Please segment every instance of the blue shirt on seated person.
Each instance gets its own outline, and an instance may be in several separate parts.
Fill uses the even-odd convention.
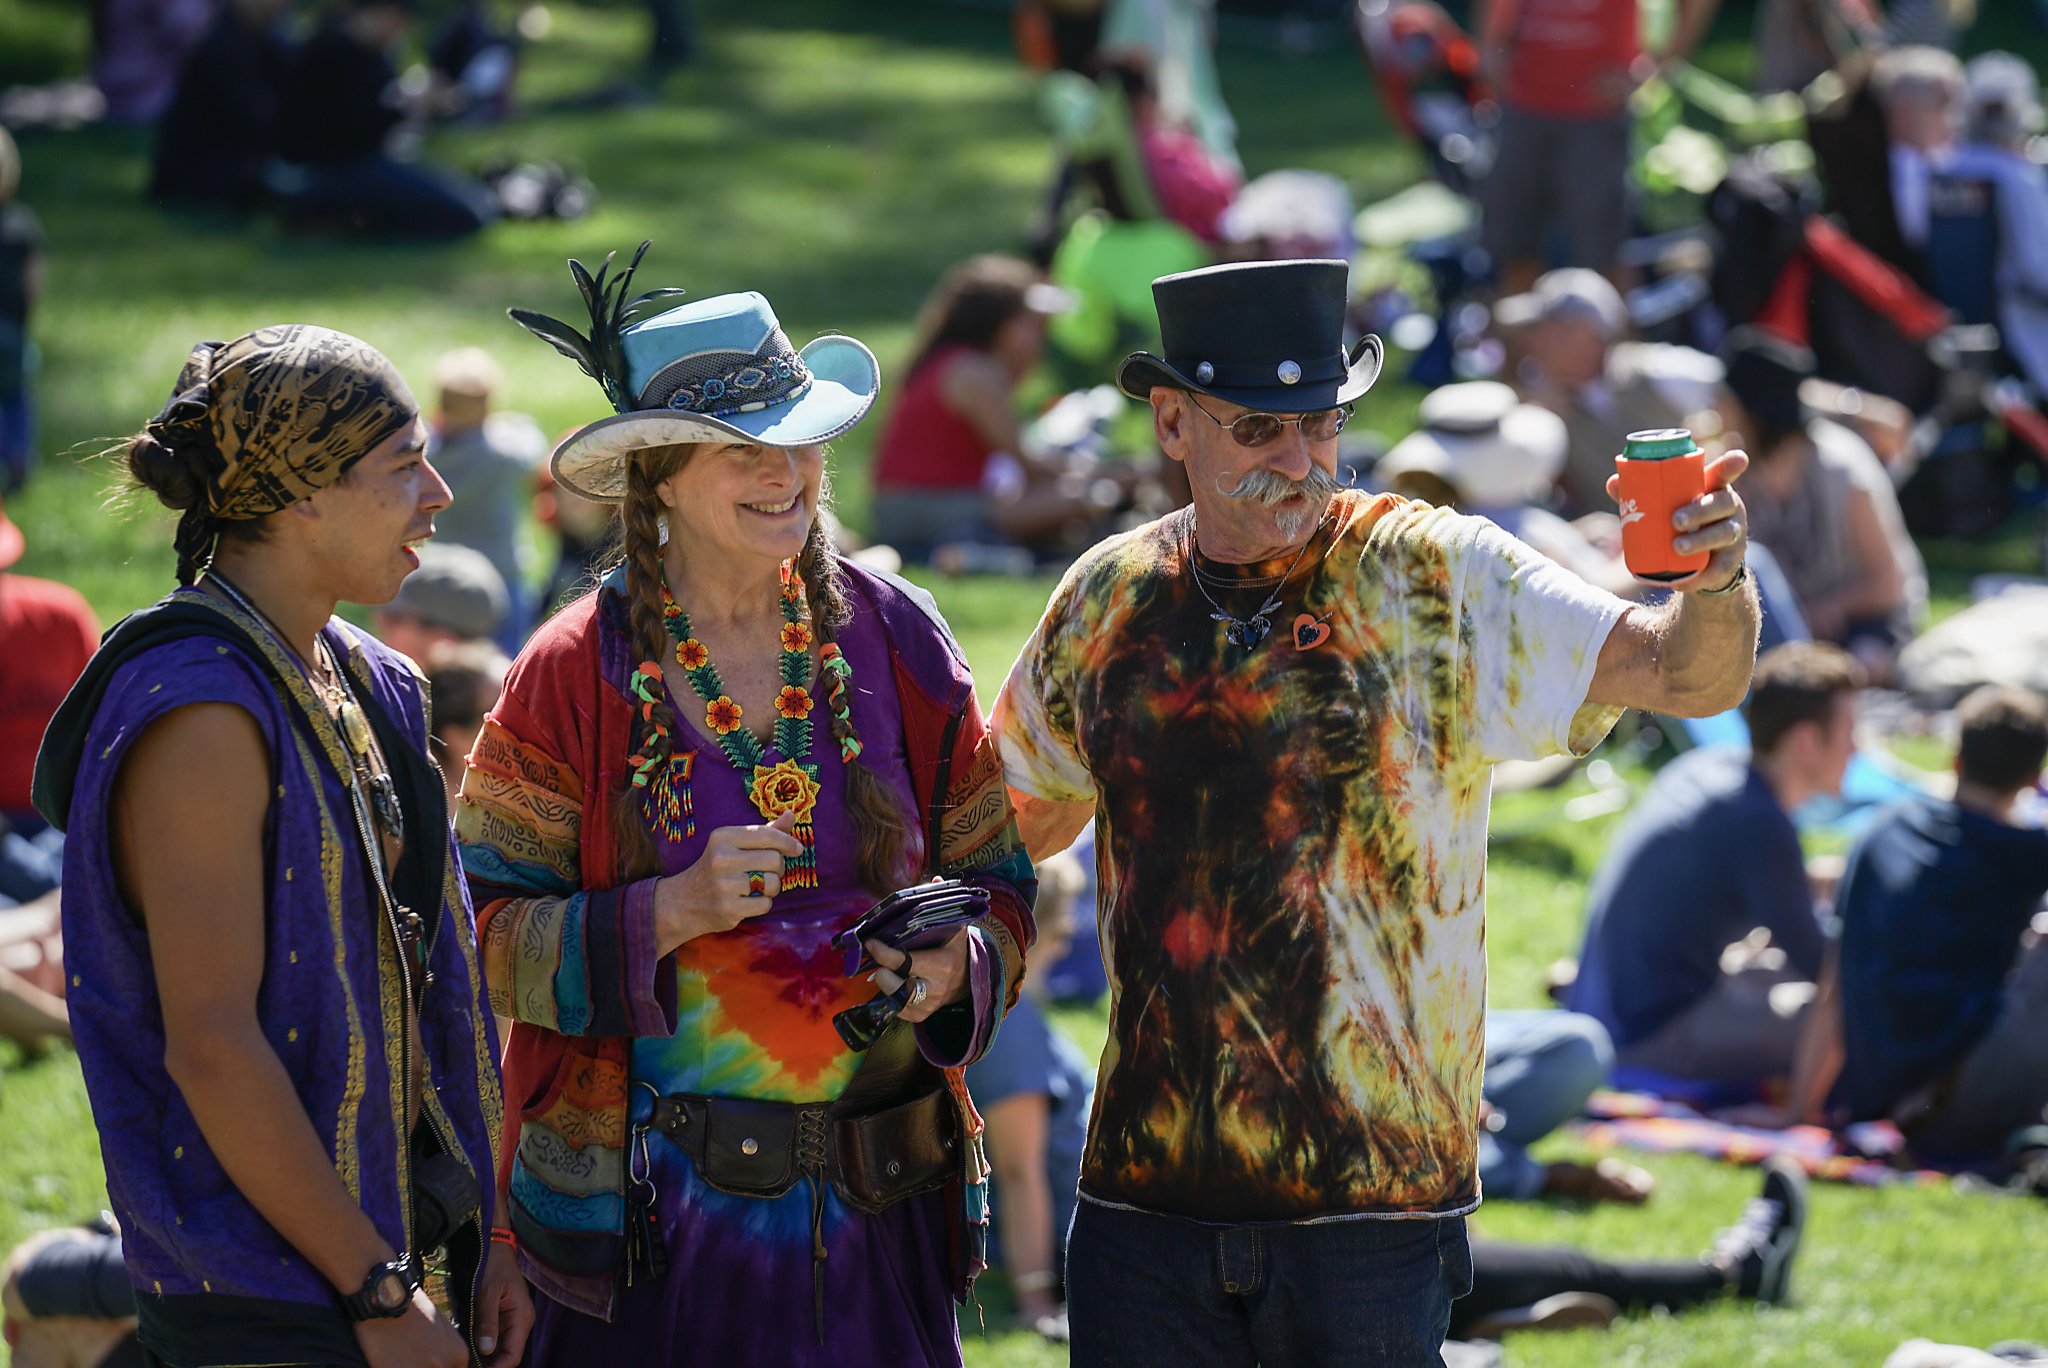
[[[1708,747],[1686,754],[1661,771],[1621,828],[1592,882],[1587,929],[1568,1006],[1604,1024],[1616,1048],[1616,1085],[1692,1097],[1745,1096],[1765,1079],[1789,1072],[1823,960],[1826,938],[1810,888],[1792,811],[1812,797],[1838,794],[1854,745],[1855,697],[1863,676],[1853,657],[1825,643],[1788,642],[1760,656],[1746,706],[1751,747]],[[1761,928],[1783,957],[1745,954],[1742,963],[1724,963],[1724,952]]]
[[[1758,927],[1766,927],[1792,967],[1810,978],[1818,975],[1825,937],[1812,905],[1797,829],[1744,748],[1712,747],[1683,755],[1662,770],[1619,831],[1592,884],[1579,984],[1570,1006],[1599,1018],[1619,1046],[1650,1036],[1709,990],[1720,975],[1723,949]]]
[[[1837,902],[1841,925],[1840,967],[1845,1056],[1835,1098],[1855,1119],[1885,1117],[1906,1096],[1951,1069],[1990,1029],[2005,1007],[2006,979],[2020,950],[2020,938],[2048,890],[2048,831],[2017,827],[1959,803],[1929,798],[1896,805],[1878,817],[1852,853]]]

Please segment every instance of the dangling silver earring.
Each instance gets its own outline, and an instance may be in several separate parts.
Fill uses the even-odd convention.
[[[668,544],[670,537],[668,518],[664,514],[658,516],[658,545],[664,547]]]

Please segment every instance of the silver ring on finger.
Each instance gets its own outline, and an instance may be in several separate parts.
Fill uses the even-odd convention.
[[[916,977],[911,980],[911,992],[907,1005],[915,1007],[922,1004],[929,995],[929,984],[923,977]]]

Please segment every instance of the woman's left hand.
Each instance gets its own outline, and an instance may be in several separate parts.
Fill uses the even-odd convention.
[[[963,927],[944,943],[931,949],[907,953],[876,940],[864,941],[865,948],[879,967],[875,982],[885,992],[892,992],[903,980],[922,981],[926,987],[921,999],[913,982],[911,1001],[901,1010],[900,1019],[914,1024],[925,1020],[941,1008],[966,997],[969,991],[967,930]]]

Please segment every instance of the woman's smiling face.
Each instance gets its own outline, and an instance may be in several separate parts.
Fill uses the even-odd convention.
[[[823,447],[782,448],[757,445],[718,444],[701,447],[656,488],[667,511],[671,540],[680,538],[689,559],[776,565],[801,553],[818,512],[824,468]]]

